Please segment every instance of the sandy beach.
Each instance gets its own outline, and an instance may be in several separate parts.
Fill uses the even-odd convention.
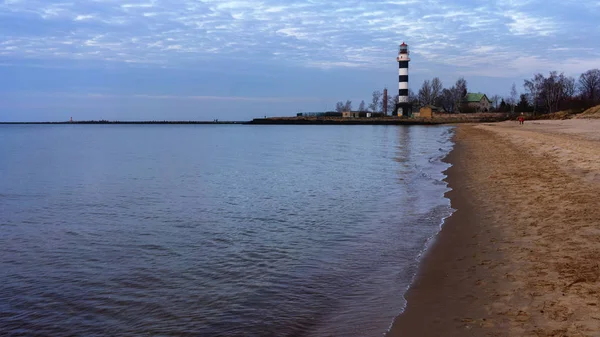
[[[515,122],[475,125],[462,125],[457,128],[455,149],[447,159],[454,166],[448,170],[448,183],[453,190],[447,194],[457,212],[450,217],[423,259],[416,280],[406,296],[408,303],[406,311],[396,321],[387,336],[600,336],[600,120],[575,119],[562,121],[528,121],[522,127]]]

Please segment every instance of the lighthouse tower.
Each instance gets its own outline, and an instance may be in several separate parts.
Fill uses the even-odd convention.
[[[400,46],[398,55],[397,60],[399,64],[399,98],[396,106],[394,115],[399,116],[410,116],[412,112],[412,106],[409,101],[408,86],[408,69],[410,60],[409,56],[408,45],[403,42]]]

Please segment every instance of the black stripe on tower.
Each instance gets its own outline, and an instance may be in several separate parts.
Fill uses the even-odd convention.
[[[399,68],[408,68],[409,61],[399,61]]]
[[[407,82],[409,81],[408,76],[409,75],[399,75],[399,82]]]
[[[408,96],[408,89],[399,89],[399,96]]]

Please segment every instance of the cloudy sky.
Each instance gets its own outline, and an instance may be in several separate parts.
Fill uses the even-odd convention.
[[[416,91],[423,80],[437,76],[449,87],[460,75],[467,79],[470,90],[491,94],[507,94],[513,81],[522,89],[522,80],[536,72],[556,70],[575,76],[588,69],[600,67],[600,2],[588,0],[503,0],[499,1],[467,0],[377,0],[370,1],[334,0],[65,0],[0,0],[0,121],[95,119],[143,120],[158,119],[242,120],[260,116],[286,115],[334,108],[335,101],[351,99],[357,106],[361,99],[369,100],[371,91],[385,87],[397,91],[397,47],[404,40],[411,48],[411,88]]]

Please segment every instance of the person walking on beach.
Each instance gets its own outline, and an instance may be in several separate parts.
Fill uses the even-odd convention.
[[[525,121],[524,116],[522,112],[521,114],[518,118],[519,124],[522,125],[524,124],[524,119]]]

